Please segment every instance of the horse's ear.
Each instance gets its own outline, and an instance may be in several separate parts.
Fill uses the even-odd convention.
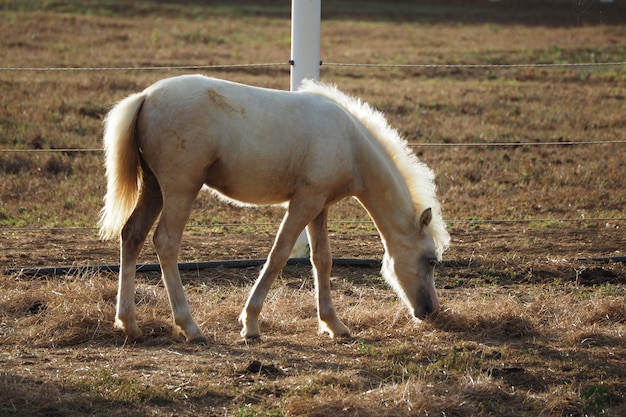
[[[432,209],[430,208],[426,208],[421,215],[419,220],[418,227],[421,229],[428,226],[430,223],[432,219]]]

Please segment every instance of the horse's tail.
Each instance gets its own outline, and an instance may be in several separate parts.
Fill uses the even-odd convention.
[[[104,137],[105,163],[107,182],[107,192],[104,198],[104,206],[101,211],[99,224],[100,228],[100,238],[105,239],[110,239],[120,235],[122,229],[129,217],[136,204],[142,174],[139,149],[135,137],[135,128],[138,116],[146,97],[145,93],[136,93],[119,102],[108,114],[105,119]]]

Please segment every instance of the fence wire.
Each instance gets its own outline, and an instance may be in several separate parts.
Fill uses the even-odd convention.
[[[518,64],[429,64],[425,63],[421,64],[404,64],[382,63],[372,63],[368,64],[360,63],[323,63],[324,66],[349,67],[384,68],[420,68],[435,69],[439,68],[448,69],[496,69],[519,68],[524,68],[569,67],[613,66],[625,66],[626,62],[622,61],[618,62],[609,62],[599,63],[595,62],[575,63],[540,63]]]
[[[626,61],[619,61],[615,62],[592,62],[570,63],[533,63],[511,64],[461,64],[418,63],[412,64],[376,63],[352,63],[330,62],[320,62],[320,66],[376,68],[405,68],[442,69],[496,69],[519,68],[548,68],[589,67],[626,66]],[[288,66],[293,65],[293,60],[284,62],[235,64],[195,65],[184,65],[116,67],[0,67],[0,71],[5,72],[64,72],[87,71],[160,71],[193,70],[238,69],[251,68]]]
[[[503,64],[443,64],[427,63],[405,64],[381,63],[356,63],[320,62],[320,65],[331,67],[392,68],[443,69],[499,69],[522,68],[564,68],[626,66],[626,61],[613,62],[553,63]],[[0,67],[0,72],[68,72],[89,71],[93,72],[120,71],[161,71],[194,70],[237,69],[288,66],[293,64],[292,60],[285,62],[211,65],[198,65],[126,67]],[[606,140],[604,141],[569,141],[547,142],[494,142],[472,143],[410,143],[409,147],[508,147],[531,146],[561,146],[615,144],[625,144],[626,140]],[[554,219],[548,218],[526,219],[457,219],[447,220],[448,224],[486,224],[568,222],[592,221],[603,222],[626,221],[626,218],[597,218],[566,218]],[[99,148],[61,148],[57,149],[0,149],[0,153],[79,153],[102,152]],[[0,227],[0,231],[45,231],[68,230],[97,230],[96,227],[86,226],[84,227]],[[189,228],[224,228],[239,227],[243,225],[238,223],[195,225]],[[357,221],[330,220],[328,224],[372,224],[369,220]],[[245,226],[256,227],[278,226],[278,223],[247,224]]]
[[[408,146],[412,148],[425,147],[510,147],[533,146],[564,146],[587,145],[614,144],[626,144],[626,140],[604,140],[600,141],[570,141],[548,142],[491,142],[469,143],[409,143]],[[0,154],[5,153],[86,153],[103,152],[102,148],[54,148],[52,149],[0,149]]]
[[[266,67],[281,66],[288,66],[288,62],[280,63],[262,63],[240,64],[206,65],[192,65],[170,66],[146,66],[124,67],[0,67],[0,71],[7,72],[66,72],[89,71],[97,72],[100,71],[104,72],[111,71],[164,71],[187,70],[233,69]]]
[[[607,217],[584,217],[579,218],[539,218],[517,219],[446,219],[445,222],[450,226],[458,224],[467,224],[471,225],[484,224],[528,224],[535,223],[539,224],[558,223],[601,222],[621,222],[626,221],[626,217],[609,218]],[[228,223],[202,224],[186,225],[185,229],[223,229],[238,228],[243,226],[255,228],[266,228],[271,227],[277,229],[280,225],[280,221],[275,222],[251,223]],[[56,227],[39,227],[28,226],[24,227],[0,227],[0,232],[14,232],[18,231],[41,232],[55,232],[72,230],[79,231],[85,230],[96,231],[100,229],[95,226],[78,226]],[[374,226],[373,220],[328,220],[329,226],[348,225],[361,225]],[[376,234],[376,232],[372,231],[363,234]]]

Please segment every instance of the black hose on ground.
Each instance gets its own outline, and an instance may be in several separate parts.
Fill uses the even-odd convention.
[[[83,274],[88,272],[111,273],[119,273],[120,265],[93,265],[89,266],[72,266],[29,268],[16,268],[3,270],[4,275],[13,275],[17,274],[31,277],[44,276],[70,275]],[[241,260],[222,260],[202,262],[194,262],[178,263],[179,270],[183,271],[198,270],[214,268],[240,268],[261,267],[267,259],[243,259]],[[375,259],[345,258],[333,258],[333,265],[366,268],[380,268],[382,261]],[[616,256],[612,257],[601,257],[577,258],[575,261],[604,263],[617,262],[626,263],[626,256]],[[441,265],[445,267],[469,267],[477,264],[476,260],[466,259],[442,261]],[[160,264],[141,264],[136,267],[136,272],[161,272]],[[309,258],[290,258],[286,265],[311,265]]]
[[[16,274],[33,277],[40,276],[73,275],[91,272],[108,273],[119,273],[120,265],[90,265],[88,266],[72,266],[29,268],[20,268],[6,269],[2,272],[6,275],[12,275]],[[242,260],[224,260],[201,262],[194,262],[178,263],[179,270],[183,271],[198,270],[214,268],[241,268],[260,267],[267,261],[264,259],[244,259]],[[333,265],[374,268],[381,265],[380,261],[373,259],[341,258],[333,258]],[[136,272],[161,272],[160,264],[143,264],[137,265]],[[310,258],[290,258],[287,263],[289,265],[310,265]]]

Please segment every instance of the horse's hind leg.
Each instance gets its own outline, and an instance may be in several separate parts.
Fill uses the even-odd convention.
[[[178,258],[181,240],[185,224],[190,214],[192,206],[200,186],[195,189],[179,189],[169,194],[164,193],[164,204],[160,221],[154,236],[154,242],[162,269],[162,278],[166,288],[172,311],[174,322],[174,332],[182,334],[189,343],[208,343],[206,338],[193,320],[184,292],[178,266]]]
[[[342,336],[349,336],[350,331],[339,319],[332,304],[330,285],[330,277],[332,265],[332,258],[329,241],[327,227],[328,210],[324,209],[307,227],[311,245],[313,270],[317,293],[317,299],[319,330],[320,333],[328,333],[331,337]]]
[[[116,326],[124,331],[130,341],[135,341],[142,338],[142,333],[136,323],[134,297],[136,262],[147,235],[162,207],[162,198],[158,183],[153,174],[148,171],[144,173],[144,177],[139,197],[135,208],[122,230],[120,246],[120,268],[116,315]]]

